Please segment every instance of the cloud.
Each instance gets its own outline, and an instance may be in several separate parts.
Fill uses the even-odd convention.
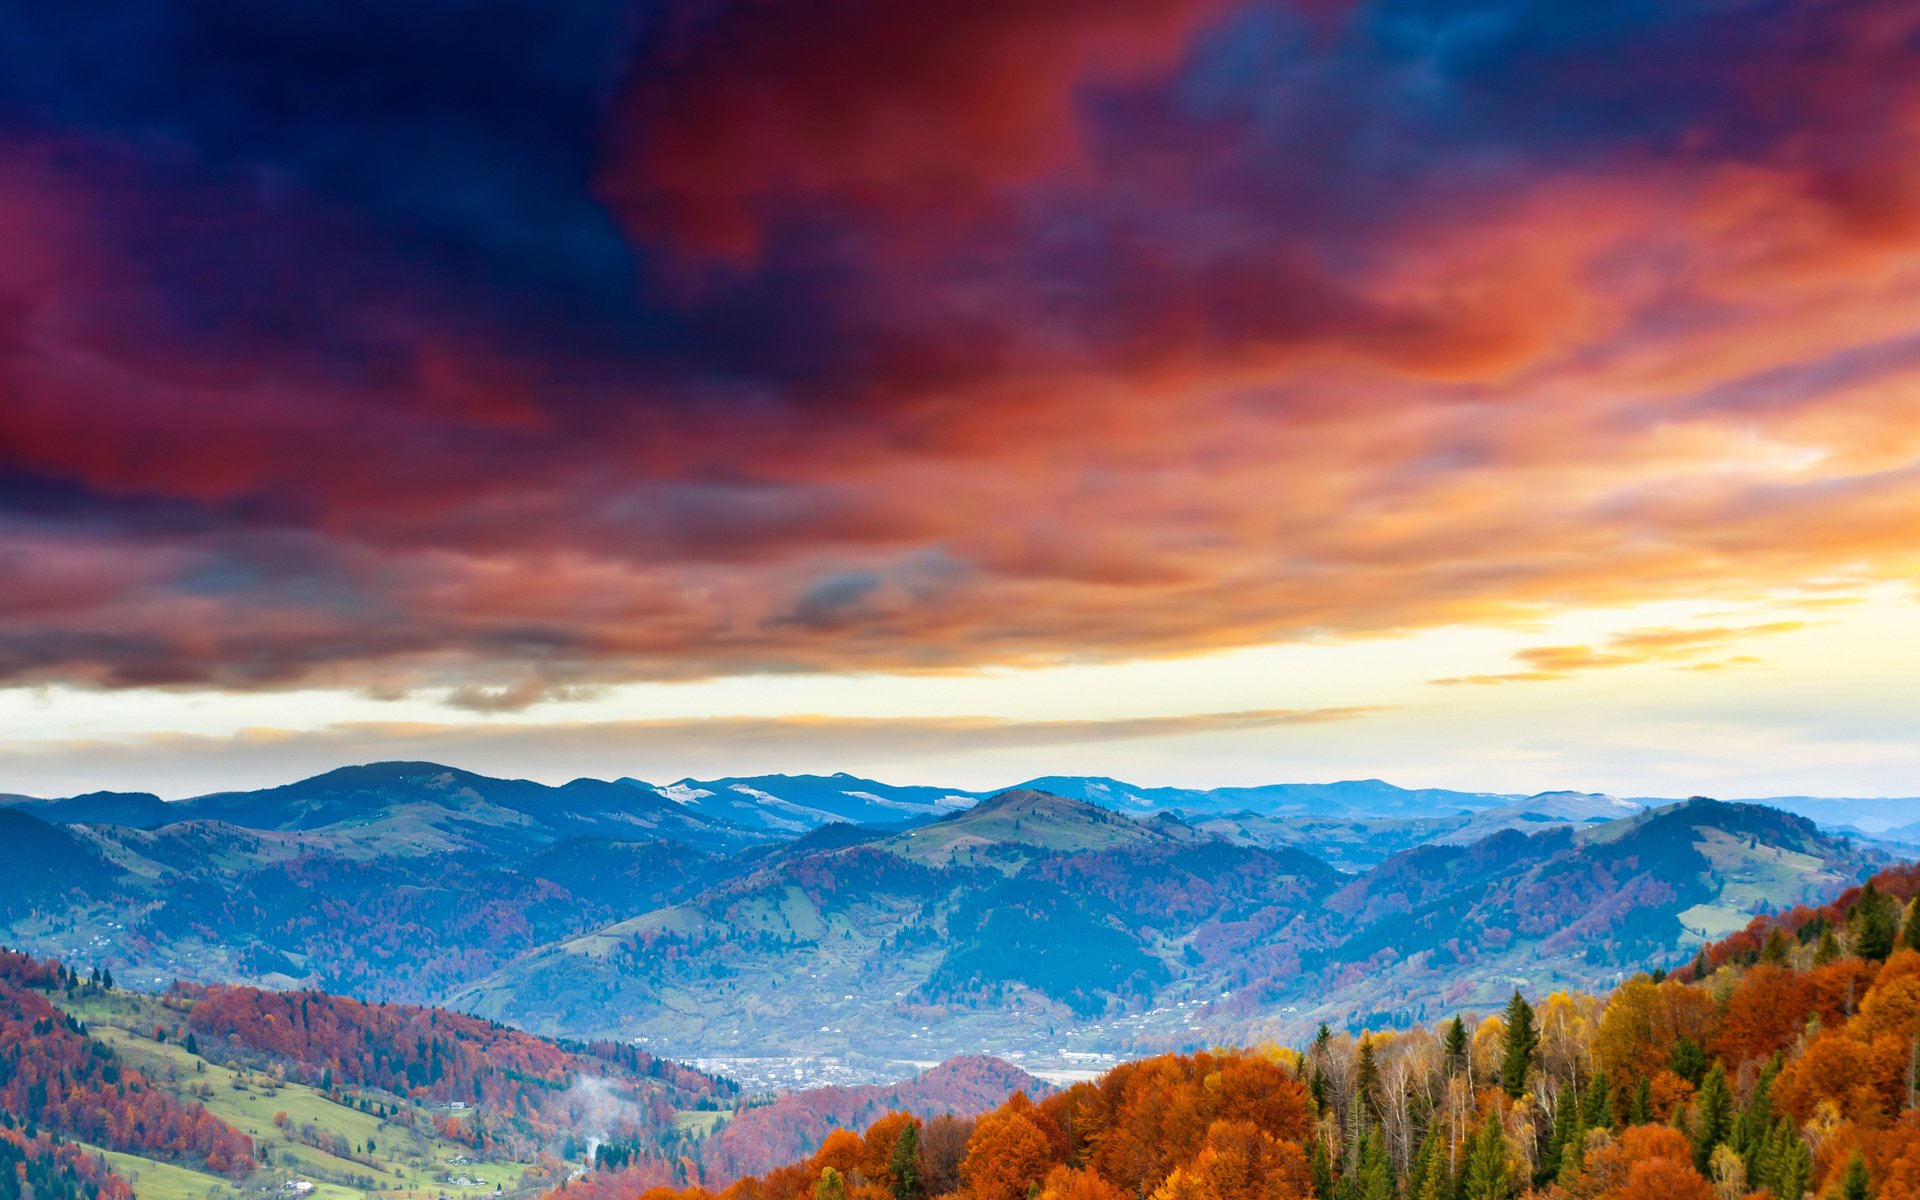
[[[1513,672],[1439,678],[1429,681],[1437,685],[1488,685],[1556,681],[1584,671],[1652,664],[1666,664],[1693,671],[1717,671],[1760,663],[1760,658],[1744,654],[1718,658],[1734,645],[1750,639],[1794,632],[1807,627],[1807,621],[1787,620],[1736,627],[1681,628],[1645,628],[1614,635],[1600,650],[1586,645],[1539,646],[1520,650],[1514,655],[1527,669]]]
[[[951,671],[1182,655],[1260,643],[1531,622],[1568,609],[1755,594],[1820,579],[1838,596],[1920,573],[1910,522],[1920,490],[1920,59],[1913,6],[1878,0],[1610,11],[1500,3],[1474,21],[1442,9],[1142,0],[1097,4],[494,4],[483,21],[431,4],[371,26],[347,9],[115,1],[113,22],[52,18],[0,43],[10,69],[0,108],[0,496],[0,684],[236,690],[332,686],[503,711],[622,683],[770,672]],[[1549,677],[1595,666],[1547,647],[1508,676]],[[1655,648],[1609,645],[1579,653],[1643,662]],[[36,63],[107,64],[57,76]]]

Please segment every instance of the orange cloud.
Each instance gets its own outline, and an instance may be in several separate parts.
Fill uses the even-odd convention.
[[[1672,664],[1681,669],[1710,672],[1759,663],[1759,658],[1745,654],[1699,662],[1705,656],[1722,654],[1731,645],[1752,638],[1782,634],[1805,628],[1807,622],[1788,620],[1737,627],[1688,628],[1651,628],[1635,630],[1612,636],[1601,651],[1586,645],[1541,646],[1524,649],[1513,655],[1529,669],[1515,672],[1439,678],[1429,681],[1437,685],[1488,685],[1556,681],[1583,671],[1650,664]]]

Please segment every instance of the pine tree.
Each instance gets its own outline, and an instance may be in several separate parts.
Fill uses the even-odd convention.
[[[1700,1086],[1708,1066],[1707,1056],[1699,1043],[1690,1037],[1681,1035],[1678,1039],[1671,1057],[1671,1066],[1675,1073],[1696,1087]]]
[[[1383,1138],[1377,1129],[1365,1137],[1362,1142],[1358,1167],[1356,1195],[1358,1200],[1394,1200],[1395,1182]]]
[[[1898,929],[1898,907],[1895,899],[1879,892],[1871,880],[1866,885],[1853,913],[1858,925],[1856,940],[1856,951],[1860,957],[1869,961],[1882,961],[1890,955],[1895,945]]]
[[[1757,1160],[1774,1120],[1771,1099],[1771,1090],[1781,1068],[1781,1058],[1777,1053],[1762,1069],[1757,1077],[1748,1102],[1736,1119],[1728,1141],[1745,1161],[1749,1179],[1757,1178]]]
[[[1628,1124],[1633,1125],[1646,1124],[1652,1120],[1652,1100],[1649,1080],[1644,1075],[1639,1081],[1629,1111]]]
[[[1334,1200],[1335,1186],[1330,1158],[1324,1139],[1315,1136],[1309,1156],[1309,1167],[1313,1181],[1314,1194],[1317,1200]]]
[[[1727,1085],[1724,1067],[1717,1063],[1707,1075],[1699,1093],[1692,1133],[1696,1168],[1704,1174],[1711,1161],[1713,1149],[1726,1140],[1732,1128],[1732,1098]]]
[[[1563,1151],[1560,1169],[1557,1180],[1563,1187],[1570,1183],[1572,1175],[1584,1166],[1587,1141],[1587,1130],[1577,1127]]]
[[[1826,926],[1821,931],[1814,957],[1814,965],[1826,965],[1838,959],[1840,955],[1840,948],[1831,926]]]
[[[1771,965],[1782,966],[1787,965],[1789,950],[1787,939],[1781,929],[1775,927],[1770,933],[1764,944],[1761,954],[1761,962]]]
[[[1873,1192],[1865,1161],[1860,1151],[1856,1149],[1850,1158],[1841,1181],[1839,1194],[1840,1200],[1872,1200]]]
[[[1533,1009],[1516,989],[1505,1011],[1506,1035],[1501,1077],[1503,1086],[1509,1097],[1516,1099],[1525,1094],[1528,1074],[1537,1048],[1538,1038]]]
[[[1765,1138],[1750,1175],[1751,1185],[1771,1190],[1778,1200],[1801,1200],[1810,1182],[1813,1164],[1811,1150],[1786,1117],[1781,1117]]]
[[[1920,897],[1916,897],[1915,901],[1910,907],[1904,930],[1904,943],[1908,948],[1920,951]]]
[[[1462,1018],[1456,1015],[1449,1024],[1445,1037],[1446,1068],[1449,1075],[1457,1073],[1464,1066],[1468,1047],[1468,1036]]]
[[[913,1200],[919,1194],[918,1171],[918,1121],[909,1120],[902,1129],[889,1160],[889,1171],[892,1176],[892,1194],[896,1200]]]
[[[1379,1118],[1380,1073],[1372,1037],[1363,1036],[1360,1042],[1355,1084],[1356,1094],[1355,1098],[1370,1120],[1377,1122]]]
[[[1584,1103],[1585,1107],[1582,1117],[1582,1124],[1585,1128],[1600,1129],[1610,1128],[1613,1123],[1609,1100],[1610,1078],[1604,1071],[1597,1074],[1590,1083]]]
[[[1507,1200],[1514,1191],[1507,1141],[1497,1112],[1490,1112],[1472,1142],[1463,1171],[1463,1200]]]
[[[1407,1178],[1407,1189],[1408,1200],[1417,1200],[1430,1171],[1433,1159],[1438,1155],[1446,1153],[1439,1139],[1437,1124],[1429,1127],[1410,1166]]]

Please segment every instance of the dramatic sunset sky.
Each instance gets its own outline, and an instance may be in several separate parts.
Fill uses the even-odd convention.
[[[1702,0],[1234,3],[1229,0],[0,0],[0,793],[138,788],[168,795],[281,781],[350,761],[415,756],[538,779],[830,770],[981,787],[1055,771],[1197,785],[1378,775],[1407,785],[1719,796],[1920,794],[1920,9],[1912,0]]]

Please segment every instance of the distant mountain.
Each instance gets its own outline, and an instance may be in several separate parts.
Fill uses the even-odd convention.
[[[1826,827],[1836,829],[1851,827],[1870,833],[1882,833],[1897,827],[1920,824],[1920,797],[1888,798],[1849,798],[1794,796],[1779,796],[1753,799],[1745,802],[1763,805],[1804,816]]]
[[[1831,896],[1864,876],[1881,860],[1825,833],[1805,818],[1754,805],[1695,799],[1584,829],[1565,826],[1529,836],[1511,829],[1470,845],[1428,845],[1398,855],[1331,896],[1327,906],[1351,931],[1303,954],[1299,969],[1322,987],[1291,1019],[1260,1018],[1255,1029],[1293,1031],[1301,1022],[1342,1016],[1364,997],[1383,1020],[1417,1021],[1445,1006],[1491,1005],[1515,985],[1539,992],[1570,984],[1593,989],[1637,967],[1675,961],[1700,944],[1738,930],[1758,913]],[[1249,1008],[1300,994],[1292,980],[1269,980],[1238,998]]]
[[[1588,826],[1643,812],[1641,803],[1603,795],[1557,792],[1530,797],[1507,806],[1486,809],[1472,815],[1409,817],[1270,816],[1248,810],[1211,816],[1194,816],[1194,827],[1204,832],[1244,844],[1293,847],[1313,855],[1342,871],[1360,873],[1377,866],[1393,855],[1419,846],[1439,843],[1470,844],[1507,829],[1533,834],[1559,825]]]
[[[308,985],[393,999],[429,1000],[532,949],[692,894],[725,873],[700,844],[729,848],[748,843],[750,836],[616,784],[592,781],[555,788],[496,780],[421,764],[379,764],[259,793],[230,794],[167,805],[169,820],[152,829],[103,823],[49,824],[19,807],[0,808],[0,845],[7,846],[10,871],[0,873],[0,938],[17,945],[142,969],[124,977],[158,985],[173,977],[282,986]],[[63,802],[53,810],[82,816],[82,806]],[[248,826],[203,815],[212,811],[255,824]],[[615,838],[573,831],[610,828]],[[685,840],[649,837],[657,829]]]
[[[1884,839],[1908,845],[1920,846],[1920,820],[1914,823],[1885,830],[1881,835]]]
[[[896,788],[851,776],[767,776],[665,785],[582,779],[558,787],[406,761],[342,769],[280,787],[167,803],[133,792],[0,806],[0,840],[23,866],[0,881],[0,938],[40,951],[86,956],[147,987],[176,977],[341,991],[406,1002],[448,1002],[551,1034],[639,1037],[683,1055],[833,1053],[934,1062],[959,1052],[1102,1053],[1297,1032],[1297,1024],[1366,1009],[1404,1020],[1433,1004],[1488,1001],[1513,980],[1595,987],[1623,970],[1672,961],[1764,910],[1816,897],[1858,878],[1878,853],[1776,809],[1701,801],[1655,808],[1605,795],[1559,791],[1528,797],[1399,788],[1377,781],[1205,791],[1138,789],[1105,777],[1061,777],[1079,797],[1021,787],[975,801],[957,790]]]
[[[1404,789],[1377,779],[1318,784],[1287,784],[1199,789],[1141,787],[1110,778],[1052,776],[1021,783],[1018,788],[1045,791],[1122,811],[1145,812],[1168,810],[1200,814],[1221,814],[1245,811],[1266,815],[1414,818],[1461,815],[1511,805],[1525,797],[1433,789]]]
[[[112,871],[99,852],[68,831],[17,809],[0,808],[0,845],[5,847],[5,869],[0,871],[0,916],[10,920],[26,917],[42,909],[50,916],[77,897],[95,891]]]
[[[1133,818],[1068,798],[1016,790],[940,822],[883,837],[850,835],[758,858],[756,867],[685,901],[540,951],[453,997],[455,1006],[538,1030],[648,1036],[671,1053],[720,1046],[746,1054],[857,1052],[937,1056],[962,1045],[992,1052],[1118,1052],[1266,1036],[1295,1039],[1323,1019],[1339,1024],[1356,1010],[1404,1021],[1445,1006],[1493,1005],[1520,978],[1536,989],[1601,986],[1623,971],[1683,961],[1700,942],[1742,926],[1755,913],[1829,894],[1858,879],[1876,859],[1800,817],[1753,806],[1699,801],[1603,820],[1628,808],[1609,797],[1557,794],[1494,811],[1491,820],[1518,824],[1466,845],[1438,842],[1402,851],[1355,879],[1294,848],[1235,844],[1168,817]]]
[[[881,845],[911,861],[942,865],[967,864],[993,865],[1010,872],[1029,862],[1036,853],[1071,853],[1196,842],[1209,839],[1176,820],[1147,822],[1132,820],[1088,802],[1024,788],[1008,791],[946,819],[902,833]]]
[[[1626,818],[1645,811],[1646,806],[1638,802],[1601,794],[1570,792],[1550,792],[1533,796],[1514,804],[1484,810],[1467,819],[1460,827],[1434,840],[1467,845],[1506,830],[1534,833],[1556,825],[1595,825]]]
[[[706,780],[683,779],[668,785],[654,785],[626,777],[618,782],[660,796],[706,818],[751,830],[792,835],[834,822],[861,824],[891,824],[935,819],[976,803],[979,795],[935,787],[896,786],[841,773],[830,775],[774,775]]]
[[[12,807],[15,811],[26,812],[54,824],[113,824],[145,829],[154,828],[178,817],[172,807],[152,793],[127,793],[102,791],[61,799],[46,800],[14,796],[0,797],[0,804]]]
[[[1032,1026],[1095,1019],[1147,1003],[1188,959],[1187,941],[1212,921],[1231,920],[1242,938],[1310,917],[1343,879],[1322,862],[1297,852],[1230,845],[1171,820],[1137,820],[1068,798],[1015,790],[931,825],[888,836],[776,853],[688,901],[624,921],[533,955],[449,999],[456,1006],[532,1028],[624,1036],[641,1032],[672,1048],[723,1045],[775,1053],[858,1043],[897,1056],[939,1058],[956,1049],[1015,1047]]]
[[[709,849],[736,849],[754,838],[723,821],[693,812],[650,791],[592,779],[578,779],[559,788],[527,780],[500,779],[426,762],[389,762],[342,768],[277,788],[202,796],[174,804],[176,819],[212,819],[251,829],[296,831],[376,827],[394,839],[425,838],[427,846],[528,847],[576,834],[631,840],[666,838]]]

